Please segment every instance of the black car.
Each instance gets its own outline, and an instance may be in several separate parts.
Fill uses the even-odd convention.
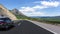
[[[12,20],[10,18],[6,17],[1,17],[0,20],[0,28],[8,28],[14,26],[14,24]]]

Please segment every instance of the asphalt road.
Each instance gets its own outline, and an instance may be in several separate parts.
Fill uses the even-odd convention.
[[[15,26],[17,27],[14,27],[7,31],[0,31],[0,34],[54,34],[46,30],[41,27],[36,25],[31,22],[25,20],[21,20],[20,23],[22,24]]]

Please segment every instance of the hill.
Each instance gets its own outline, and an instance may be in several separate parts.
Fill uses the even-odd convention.
[[[0,5],[0,16],[8,17],[12,20],[16,20],[17,19],[15,15],[14,15],[5,7],[1,4]]]
[[[27,16],[22,13],[17,9],[16,8],[12,10],[8,10],[10,11],[19,19],[24,19],[29,18]]]

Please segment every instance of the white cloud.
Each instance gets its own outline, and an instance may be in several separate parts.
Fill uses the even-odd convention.
[[[24,15],[29,16],[57,16],[59,14],[56,13],[52,15],[45,13],[47,12],[39,11],[35,11],[39,9],[39,8],[42,9],[45,7],[41,8],[40,6],[35,6],[33,7],[21,7],[21,9],[19,11],[23,13]]]
[[[32,3],[35,3],[43,5],[41,6],[52,7],[58,7],[60,4],[60,2],[58,1],[54,1],[51,0],[47,1],[37,1]]]
[[[33,11],[34,11],[34,9],[30,7],[21,7],[20,11],[24,11],[22,12],[26,11],[24,12]]]
[[[43,9],[48,7],[44,6],[37,5],[32,8],[37,9]]]
[[[44,7],[45,6],[57,7],[59,6],[60,2],[56,1],[49,1],[51,2],[47,1],[41,1],[41,3]]]
[[[26,16],[41,16],[45,13],[41,12],[33,12],[29,13],[25,13]]]
[[[39,11],[37,12],[36,10],[40,8],[36,7],[37,8],[30,7],[21,7],[21,9],[19,11],[23,13],[27,16],[40,16],[44,14],[43,12]]]
[[[47,14],[41,11],[37,11],[39,8],[40,10],[43,9],[53,7],[58,7],[60,4],[60,2],[56,1],[39,1],[34,3],[41,3],[38,5],[36,5],[32,7],[27,6],[29,7],[22,7],[18,10],[27,16],[50,16],[52,15],[47,15]]]

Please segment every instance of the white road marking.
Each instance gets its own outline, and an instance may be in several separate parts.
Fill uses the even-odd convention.
[[[21,23],[18,24],[18,25],[19,26]]]

